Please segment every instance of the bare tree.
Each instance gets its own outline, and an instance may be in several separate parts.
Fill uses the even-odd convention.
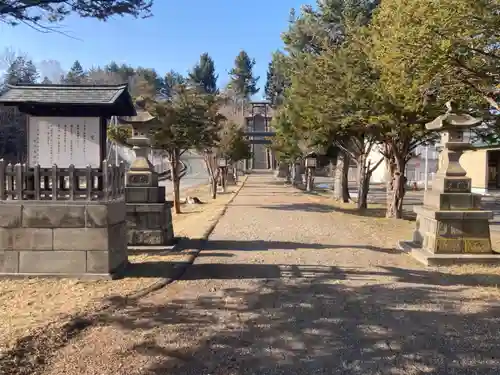
[[[28,59],[28,58],[27,54],[23,52],[17,51],[11,46],[7,47],[5,47],[3,51],[0,54],[0,71],[5,70],[7,70],[11,65],[18,57],[22,57],[26,59]]]
[[[86,83],[101,84],[121,84],[125,83],[119,74],[117,73],[107,71],[101,68],[91,68],[88,72],[86,78]]]

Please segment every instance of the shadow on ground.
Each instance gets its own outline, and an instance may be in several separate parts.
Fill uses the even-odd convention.
[[[127,337],[134,337],[134,345],[121,347],[111,340],[113,355],[122,361],[122,368],[114,368],[114,374],[123,375],[128,373],[136,358],[148,359],[148,365],[133,369],[137,375],[233,374],[237,375],[270,374],[330,374],[377,375],[384,374],[417,375],[432,374],[437,375],[500,374],[500,307],[497,301],[478,300],[461,293],[465,285],[475,285],[469,276],[456,276],[428,270],[410,270],[394,267],[380,267],[376,272],[353,268],[249,264],[195,265],[185,274],[185,279],[192,280],[208,277],[215,279],[252,278],[252,283],[201,290],[201,294],[181,294],[183,298],[158,295],[152,301],[109,299],[116,305],[88,321],[79,316],[65,326],[78,326],[84,321],[86,325],[69,336],[73,342],[86,339],[85,332],[97,324],[102,332],[107,326]],[[53,335],[63,335],[47,327],[47,331],[26,339],[21,346],[5,354],[0,361],[0,367],[12,374],[42,373],[50,359],[62,361],[59,351],[70,343],[69,338],[54,344]],[[77,350],[63,360],[82,364],[89,351]],[[392,277],[390,282],[366,282],[381,275]],[[94,373],[98,364],[90,362],[86,373]],[[36,359],[36,364],[27,364],[25,356]],[[202,286],[185,281],[185,288]]]
[[[363,282],[377,274],[354,269],[345,270],[334,267],[301,266],[286,273],[287,265],[228,265],[194,265],[185,276],[190,280],[208,276],[212,278],[256,278],[251,289],[234,287],[203,294],[194,298],[181,298],[158,304],[134,303],[121,312],[108,314],[101,320],[129,335],[141,330],[143,338],[127,351],[127,359],[136,355],[151,358],[151,364],[140,374],[145,375],[166,374],[345,374],[366,375],[391,374],[412,375],[435,374],[500,374],[499,304],[478,304],[460,294],[460,288],[445,288],[441,286],[469,283],[464,275],[454,278],[432,271],[412,271],[391,267],[381,268],[380,273],[395,277],[399,283],[384,284]],[[199,337],[193,345],[180,347],[162,334],[173,329],[180,337]],[[150,330],[156,334],[143,335]],[[201,275],[211,268],[209,275]],[[218,317],[224,313],[222,322]]]
[[[220,240],[190,240],[185,238],[179,241],[180,250],[185,249],[182,254],[187,255],[197,253],[197,249],[204,249],[196,256],[223,257],[231,257],[235,255],[227,251],[277,251],[275,250],[291,251],[301,249],[306,249],[317,250],[321,249],[330,250],[350,248],[351,249],[360,249],[382,253],[391,254],[396,254],[400,252],[391,248],[384,248],[367,245],[357,245],[319,244],[303,243],[283,241],[262,241],[264,240],[250,241]],[[129,263],[125,277],[130,278],[163,278],[175,275],[179,267],[184,267],[189,264],[187,261],[174,261],[170,258],[164,261],[155,257],[155,261],[151,261],[136,263]],[[167,255],[176,254],[174,253],[168,253]]]
[[[368,217],[385,218],[386,210],[384,207],[369,207],[366,209],[359,210],[355,207],[348,207],[344,208],[328,204],[314,203],[299,203],[295,204],[289,204],[262,206],[257,207],[272,210],[293,211],[316,212],[322,213],[335,212],[358,216]],[[416,220],[416,216],[412,211],[404,210],[404,219],[412,221]]]
[[[284,250],[312,249],[316,250],[323,249],[335,250],[333,249],[347,248],[364,249],[372,251],[387,253],[392,254],[399,252],[393,249],[377,247],[368,245],[352,245],[348,244],[344,245],[332,244],[325,244],[307,243],[284,241],[274,241],[252,240],[247,241],[239,240],[207,240],[203,246],[204,251],[216,250],[225,251],[255,251]],[[189,246],[189,240],[185,243]],[[213,254],[217,257],[217,253],[209,253]]]

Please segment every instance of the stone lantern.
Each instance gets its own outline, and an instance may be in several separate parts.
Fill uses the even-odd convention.
[[[171,211],[172,203],[165,201],[165,187],[158,184],[158,175],[148,157],[151,149],[151,133],[160,125],[156,117],[149,113],[146,108],[146,101],[140,97],[135,104],[137,115],[118,118],[120,124],[129,125],[133,130],[132,136],[128,141],[133,147],[136,157],[126,175],[126,190],[125,188],[127,207],[128,237],[129,250],[134,250],[134,247],[151,246],[159,246],[161,251],[163,245],[170,245],[173,240],[173,233]]]
[[[151,162],[148,157],[151,149],[151,143],[150,134],[158,125],[155,117],[148,112],[145,108],[145,99],[139,98],[135,102],[137,115],[133,116],[121,117],[118,119],[121,124],[125,124],[132,127],[132,137],[127,140],[133,147],[135,154],[135,158],[131,165],[126,177],[127,187],[131,187],[152,188],[150,189],[134,189],[129,192],[146,192],[153,189],[153,195],[149,195],[149,200],[154,195],[159,194],[158,177]],[[138,197],[143,202],[147,197]],[[128,198],[135,200],[133,196]]]
[[[426,125],[427,130],[435,130],[441,132],[442,156],[442,162],[432,184],[432,189],[425,192],[423,206],[416,206],[413,211],[417,213],[416,228],[413,241],[400,242],[400,248],[408,251],[418,260],[427,265],[444,265],[458,263],[485,263],[500,262],[500,255],[493,254],[490,237],[489,221],[493,216],[493,212],[481,210],[481,196],[471,193],[471,179],[466,176],[466,172],[460,164],[459,160],[464,150],[474,149],[468,142],[464,141],[464,132],[481,124],[482,119],[458,112],[451,100],[447,105],[447,112]]]

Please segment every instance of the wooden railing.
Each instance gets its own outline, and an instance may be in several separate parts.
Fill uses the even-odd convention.
[[[120,198],[124,195],[125,185],[125,170],[123,162],[118,166],[110,165],[106,160],[102,162],[101,168],[93,168],[89,166],[85,168],[75,168],[73,164],[66,168],[60,168],[56,165],[50,168],[42,168],[38,165],[29,168],[24,164],[8,164],[1,158],[0,163],[0,201],[9,200],[65,200],[69,201],[88,200],[107,200]]]

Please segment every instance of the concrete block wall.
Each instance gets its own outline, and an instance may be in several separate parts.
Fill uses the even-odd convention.
[[[164,202],[162,203],[127,203],[127,240],[129,246],[151,246],[172,245],[174,238],[171,209],[172,202]]]
[[[49,276],[53,275],[66,276],[97,275],[104,276],[114,275],[121,272],[127,265],[126,223],[125,219],[126,205],[123,199],[109,202],[90,201],[86,202],[42,201],[8,201],[0,202],[0,275],[13,274]]]

